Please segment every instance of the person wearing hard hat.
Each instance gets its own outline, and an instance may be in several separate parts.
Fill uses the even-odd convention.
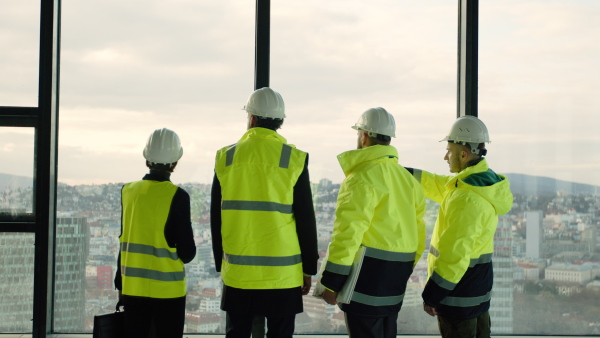
[[[339,191],[335,215],[333,234],[320,283],[326,288],[322,295],[328,304],[338,304],[337,295],[347,281],[357,252],[364,249],[364,256],[354,291],[348,304],[339,304],[345,315],[347,329],[351,337],[397,337],[397,317],[402,305],[408,279],[425,248],[425,225],[423,217],[426,209],[424,193],[417,181],[398,162],[398,152],[390,143],[395,134],[395,120],[384,108],[371,108],[364,112],[358,121],[352,128],[358,131],[357,149],[338,154],[338,160],[346,176]]]
[[[190,197],[186,191],[170,182],[170,176],[182,156],[183,152],[178,135],[169,129],[156,129],[149,137],[143,153],[149,172],[142,180],[125,184],[122,189],[122,211],[120,247],[115,285],[119,292],[120,302],[125,306],[125,325],[127,337],[149,337],[151,324],[156,328],[156,337],[182,337],[184,328],[186,296],[186,282],[184,264],[189,262],[195,257],[196,251],[190,216]]]
[[[285,119],[285,107],[281,95],[270,88],[261,88],[251,94],[244,109],[248,114],[248,130],[236,144],[222,148],[216,153],[215,172],[211,195],[211,227],[213,248],[216,270],[220,271],[224,285],[222,296],[221,309],[227,312],[228,319],[226,337],[250,337],[254,316],[266,316],[268,337],[293,337],[295,315],[303,311],[302,296],[309,292],[311,284],[311,275],[316,274],[318,256],[316,226],[308,169],[308,154],[286,143],[286,139],[277,132]]]
[[[484,157],[488,153],[485,144],[490,142],[487,128],[481,120],[473,116],[462,116],[455,121],[446,137],[439,142],[447,141],[445,160],[454,176],[437,175],[418,169],[407,168],[421,184],[425,191],[426,197],[441,204],[432,236],[428,256],[428,280],[422,294],[425,312],[432,316],[437,316],[442,337],[491,337],[489,309],[493,281],[492,258],[494,246],[493,240],[499,216],[507,213],[511,209],[513,198],[507,178],[492,171]]]

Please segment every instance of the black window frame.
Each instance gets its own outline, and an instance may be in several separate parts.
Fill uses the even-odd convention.
[[[34,128],[35,134],[33,191],[34,215],[21,214],[4,216],[0,219],[0,232],[16,232],[35,233],[35,242],[32,338],[41,338],[53,333],[54,262],[55,248],[56,200],[58,153],[60,60],[61,0],[40,0],[40,23],[38,93],[38,107],[0,106],[0,127],[23,127]],[[458,57],[457,116],[471,115],[477,117],[478,27],[478,14],[479,0],[458,0]],[[256,0],[255,70],[254,89],[269,87],[270,47],[270,0]]]

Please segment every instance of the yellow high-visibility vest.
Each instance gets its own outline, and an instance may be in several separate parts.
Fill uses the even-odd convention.
[[[251,128],[237,144],[220,149],[216,156],[215,171],[221,185],[222,197],[221,211],[222,223],[223,258],[221,273],[225,285],[243,289],[280,289],[297,287],[303,284],[301,254],[292,207],[294,187],[303,170],[307,154],[286,143],[285,139],[274,131],[263,128]]]
[[[164,232],[172,201],[178,187],[168,181],[161,182],[149,180],[143,180],[126,184],[122,190],[122,233],[120,237],[122,288],[123,295],[157,298],[176,298],[186,296],[186,282],[184,264],[178,256],[176,248],[169,247],[165,238]]]

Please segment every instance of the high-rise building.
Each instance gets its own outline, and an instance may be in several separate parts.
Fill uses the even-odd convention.
[[[33,304],[34,248],[34,234],[28,233],[0,233],[0,332],[32,332]]]
[[[543,212],[539,210],[533,211],[526,211],[526,257],[535,259],[542,258],[542,248],[544,231],[543,230]]]
[[[597,244],[596,225],[592,225],[589,229],[585,229],[582,233],[582,241],[586,244],[588,249],[587,252],[594,253],[596,249]]]
[[[86,217],[63,217],[57,218],[56,227],[55,283],[54,327],[57,332],[83,332],[85,318],[82,314],[85,310],[86,265],[89,249],[89,230]],[[102,269],[98,269],[98,274],[102,273]]]
[[[98,266],[97,269],[96,282],[96,286],[97,288],[106,289],[110,289],[114,288],[113,283],[113,270],[112,272],[113,267],[111,266]]]
[[[490,314],[493,323],[492,330],[495,334],[513,334],[513,269],[512,246],[512,222],[510,218],[506,216],[501,216],[499,220],[496,232],[494,238],[494,251],[493,258],[494,282],[491,301]]]
[[[79,332],[83,331],[85,317],[81,315],[85,310],[86,263],[89,246],[88,228],[86,218],[82,217],[57,218],[56,229],[55,283],[54,326],[57,332]],[[0,304],[0,332],[32,332],[31,322],[33,315],[33,300],[34,234],[12,233],[3,233],[0,237],[0,290],[2,297]]]

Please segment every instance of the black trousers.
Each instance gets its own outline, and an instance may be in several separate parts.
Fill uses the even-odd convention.
[[[228,311],[227,314],[227,319],[226,338],[250,338],[253,330],[253,323],[256,317],[254,314]],[[266,323],[267,329],[266,338],[292,338],[294,330],[295,318],[295,314],[290,315],[280,316],[266,316]]]
[[[344,312],[346,325],[350,338],[395,338],[397,335],[397,324],[398,312],[394,313],[388,316],[382,317],[364,316],[346,312]]]
[[[125,309],[125,319],[126,337],[131,338],[150,338],[151,328],[155,329],[156,337],[165,338],[181,338],[183,334],[185,318],[185,313],[186,297],[167,299],[159,299],[140,297],[123,296],[122,299]]]
[[[490,338],[491,334],[491,322],[488,310],[484,313],[476,318],[465,320],[456,319],[440,316],[438,314],[438,324],[442,338]]]

